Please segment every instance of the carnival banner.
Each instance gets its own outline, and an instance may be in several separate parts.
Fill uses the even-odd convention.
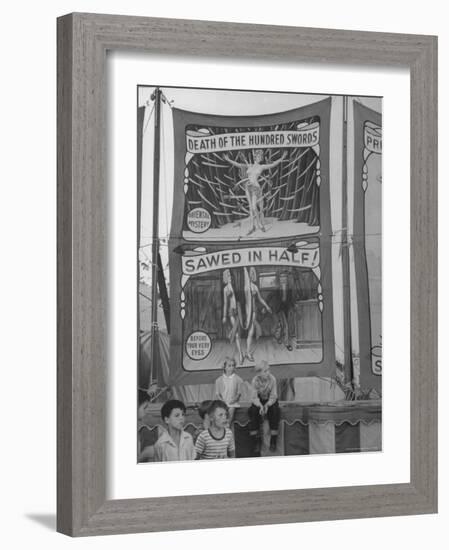
[[[266,358],[279,378],[302,376],[335,376],[335,345],[333,325],[329,160],[330,98],[305,107],[277,114],[247,117],[212,116],[173,109],[175,148],[175,164],[172,221],[169,240],[170,264],[170,384],[202,384],[214,380],[227,357],[235,358],[242,378],[250,378],[256,362]]]
[[[352,326],[353,359],[360,386],[363,390],[374,389],[381,392],[382,368],[382,221],[381,215],[382,189],[382,118],[380,114],[354,101],[354,197],[353,220],[353,259],[354,265],[352,287],[355,292],[356,311]]]

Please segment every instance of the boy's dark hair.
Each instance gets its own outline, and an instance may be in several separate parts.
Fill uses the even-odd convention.
[[[169,417],[171,413],[174,409],[179,409],[183,411],[184,413],[186,412],[186,408],[185,404],[181,401],[177,400],[168,400],[162,405],[161,410],[161,416],[162,420],[165,420],[165,418]]]
[[[207,412],[210,416],[211,415],[219,408],[223,408],[227,413],[229,409],[226,403],[221,400],[216,400],[212,401]]]
[[[205,415],[209,413],[209,409],[211,405],[214,402],[211,400],[205,400],[200,403],[198,407],[198,413],[201,419],[204,420],[205,416]]]

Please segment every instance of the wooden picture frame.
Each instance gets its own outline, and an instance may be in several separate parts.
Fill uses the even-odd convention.
[[[437,38],[428,36],[348,31],[75,13],[58,18],[58,452],[57,531],[73,536],[238,526],[397,515],[433,513],[437,511]],[[267,60],[300,61],[409,67],[411,79],[411,334],[411,410],[411,466],[410,483],[280,491],[222,494],[216,507],[217,495],[206,495],[119,500],[106,500],[106,408],[104,392],[108,362],[106,343],[107,294],[106,279],[107,252],[106,117],[106,53],[110,50],[125,50],[161,54],[257,58]]]

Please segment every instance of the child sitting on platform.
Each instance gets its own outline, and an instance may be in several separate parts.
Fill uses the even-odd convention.
[[[277,394],[276,380],[269,370],[269,364],[264,360],[255,366],[255,370],[256,374],[251,383],[252,387],[252,404],[248,410],[250,434],[253,440],[253,456],[260,456],[261,444],[261,437],[260,430],[263,425],[263,420],[266,416],[268,420],[271,434],[270,443],[270,452],[276,451],[278,430],[280,419],[280,411]]]
[[[212,459],[235,458],[235,449],[234,438],[231,430],[227,427],[228,421],[228,409],[225,402],[218,400],[214,400],[209,408],[208,413],[210,424],[209,428],[202,431],[199,435],[196,441],[195,447],[197,459]]]
[[[154,447],[156,461],[168,461],[193,460],[195,457],[195,451],[192,436],[183,430],[185,419],[186,408],[183,402],[176,400],[169,400],[161,407],[161,417],[166,426],[166,430],[158,439]]]
[[[236,408],[239,407],[239,400],[241,396],[241,388],[243,381],[236,373],[236,359],[227,356],[224,361],[223,374],[215,381],[215,389],[216,399],[224,401],[228,407],[229,413],[229,425],[232,430],[232,424]]]

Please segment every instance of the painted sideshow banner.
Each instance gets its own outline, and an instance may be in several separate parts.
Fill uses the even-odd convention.
[[[353,238],[358,320],[358,349],[355,354],[360,364],[360,388],[365,389],[373,388],[381,391],[382,359],[382,326],[381,322],[382,286],[382,243],[381,239],[382,223],[381,213],[382,189],[382,115],[354,101],[354,159],[354,216],[353,220],[354,234]]]
[[[177,385],[208,382],[214,379],[228,356],[235,358],[243,376],[262,359],[267,360],[278,377],[317,376],[334,375],[335,363],[332,298],[330,197],[329,192],[329,140],[330,98],[305,107],[281,113],[247,117],[213,116],[173,109],[175,148],[175,166],[172,221],[169,240],[170,264],[171,371],[170,382]]]
[[[319,232],[320,140],[320,124],[316,116],[304,120],[269,126],[251,131],[242,128],[227,132],[217,127],[203,128],[193,125],[186,130],[187,155],[185,176],[187,188],[182,233],[183,238],[190,241],[241,241],[259,239],[267,239],[315,233]]]

